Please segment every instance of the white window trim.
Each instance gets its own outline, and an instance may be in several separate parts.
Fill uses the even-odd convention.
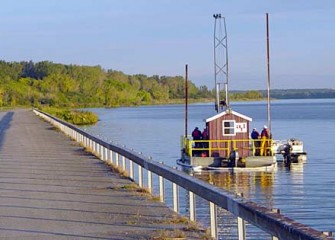
[[[222,135],[225,136],[236,136],[236,128],[235,130],[236,126],[236,121],[234,120],[223,120],[222,123]],[[225,121],[226,122],[234,122],[234,126],[233,128],[231,127],[228,128],[224,126]],[[234,134],[225,134],[225,129],[232,129],[234,130]]]

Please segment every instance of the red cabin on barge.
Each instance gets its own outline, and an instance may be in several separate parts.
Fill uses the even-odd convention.
[[[225,157],[229,156],[232,151],[238,150],[239,157],[245,158],[250,155],[249,137],[250,135],[250,123],[253,119],[230,109],[224,111],[209,118],[205,120],[208,132],[209,140],[216,140],[214,141],[209,141],[209,156],[214,157]]]

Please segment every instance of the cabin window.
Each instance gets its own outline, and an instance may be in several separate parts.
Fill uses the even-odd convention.
[[[234,136],[236,135],[235,128],[236,122],[233,120],[222,121],[223,136]]]

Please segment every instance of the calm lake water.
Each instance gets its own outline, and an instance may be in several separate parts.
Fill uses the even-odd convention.
[[[273,138],[284,140],[294,137],[303,141],[308,157],[307,163],[293,166],[289,169],[279,164],[277,170],[273,172],[214,173],[202,173],[195,176],[233,192],[242,192],[245,197],[270,208],[279,208],[283,214],[300,222],[322,231],[335,231],[335,158],[332,150],[335,146],[335,99],[319,99],[317,100],[283,100],[273,101],[271,109],[272,115],[272,128]],[[184,105],[165,105],[163,106],[148,106],[129,108],[105,109],[90,109],[99,115],[100,120],[95,126],[83,128],[95,136],[122,144],[141,152],[145,155],[152,156],[155,161],[162,161],[167,165],[176,166],[176,160],[180,155],[180,137],[184,132]],[[262,126],[267,123],[267,111],[266,102],[238,102],[230,104],[233,110],[252,118],[251,127],[255,127],[261,130]],[[202,129],[204,125],[203,119],[215,115],[213,104],[194,104],[189,106],[189,133],[197,126]]]

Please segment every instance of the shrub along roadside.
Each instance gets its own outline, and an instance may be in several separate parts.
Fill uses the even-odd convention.
[[[76,110],[47,107],[42,107],[41,110],[63,120],[76,125],[91,125],[95,124],[98,120],[98,116],[94,113],[93,112]]]

